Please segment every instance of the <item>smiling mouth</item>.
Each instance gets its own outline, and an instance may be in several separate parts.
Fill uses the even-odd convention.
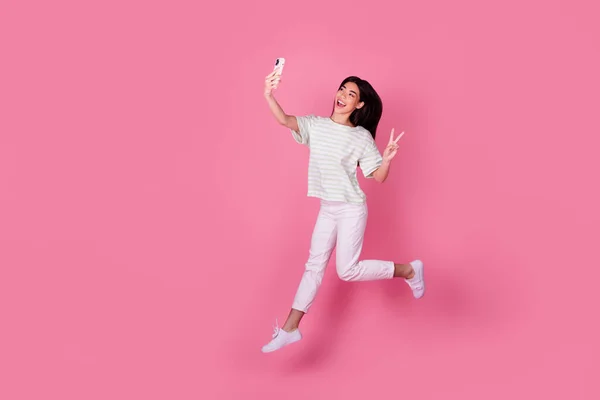
[[[336,104],[338,107],[342,107],[346,106],[346,104],[339,100],[337,100]]]

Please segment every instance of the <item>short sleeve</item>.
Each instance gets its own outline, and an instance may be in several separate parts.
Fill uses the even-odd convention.
[[[364,150],[362,155],[359,160],[359,165],[362,171],[365,178],[372,178],[372,173],[380,167],[382,163],[382,157],[378,149],[374,140],[370,137],[367,145]]]
[[[297,143],[303,144],[310,147],[310,139],[311,131],[317,119],[314,115],[309,115],[305,116],[297,116],[298,131],[291,130],[293,137]]]

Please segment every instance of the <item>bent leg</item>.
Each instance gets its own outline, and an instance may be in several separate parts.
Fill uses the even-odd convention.
[[[366,204],[360,205],[349,204],[345,206],[344,210],[340,214],[338,218],[337,253],[337,259],[336,268],[339,278],[345,281],[366,281],[373,280],[390,279],[394,277],[395,267],[394,262],[390,261],[376,260],[359,260],[362,250],[363,243],[367,220],[368,212]]]

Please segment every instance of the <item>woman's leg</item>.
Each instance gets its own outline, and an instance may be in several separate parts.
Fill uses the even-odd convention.
[[[413,291],[415,297],[421,297],[424,291],[423,272],[423,265],[421,261],[417,260],[407,264],[396,264],[392,261],[372,260],[358,260],[361,254],[368,214],[367,205],[355,205],[347,204],[339,211],[337,221],[338,230],[337,239],[337,260],[336,267],[338,275],[343,281],[363,281],[385,279],[390,279],[396,277],[404,278]]]
[[[330,213],[326,204],[322,204],[313,232],[308,260],[305,265],[305,269],[294,299],[291,310],[283,327],[280,330],[277,326],[272,340],[262,348],[262,352],[271,352],[298,341],[302,338],[298,328],[301,320],[312,304],[315,298],[322,281],[326,268],[331,256],[332,252],[335,247],[337,229],[335,220]]]
[[[414,269],[411,264],[395,264],[394,267],[394,277],[399,277],[407,279],[410,279],[414,277],[415,273],[414,274]]]
[[[285,323],[281,329],[285,330],[283,331],[291,332],[299,328],[299,325],[301,320],[305,314],[305,312],[292,308],[289,313]]]
[[[301,320],[305,314],[305,311],[301,311],[298,309],[303,309],[308,310],[308,307],[304,307],[296,305],[297,308],[292,308],[290,312],[282,329],[288,332],[290,332],[298,328]],[[393,277],[399,277],[407,279],[413,278],[415,274],[414,270],[411,264],[394,264],[394,273]],[[322,273],[319,280],[319,286],[322,279]],[[366,263],[370,263],[367,259]],[[297,304],[301,304],[300,300]],[[329,262],[329,257],[327,259]],[[312,300],[309,302],[312,303]],[[329,255],[331,255],[331,251]]]
[[[340,206],[338,213],[338,225],[336,267],[339,278],[345,281],[364,281],[386,279],[392,279],[396,273],[396,268],[394,262],[390,261],[372,260],[359,260],[362,250],[368,214],[368,210],[366,204],[359,205],[353,204],[345,204]],[[399,267],[397,272],[404,272],[404,269]]]
[[[301,319],[311,306],[315,298],[322,281],[327,266],[336,243],[337,228],[335,218],[330,214],[327,204],[322,204],[313,232],[310,246],[309,257],[305,265],[305,269],[295,296],[290,313],[283,327],[288,332],[298,328]]]

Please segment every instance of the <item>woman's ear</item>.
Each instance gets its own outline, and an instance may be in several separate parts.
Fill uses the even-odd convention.
[[[364,102],[360,102],[356,107],[356,109],[359,109],[363,107],[364,106]]]

